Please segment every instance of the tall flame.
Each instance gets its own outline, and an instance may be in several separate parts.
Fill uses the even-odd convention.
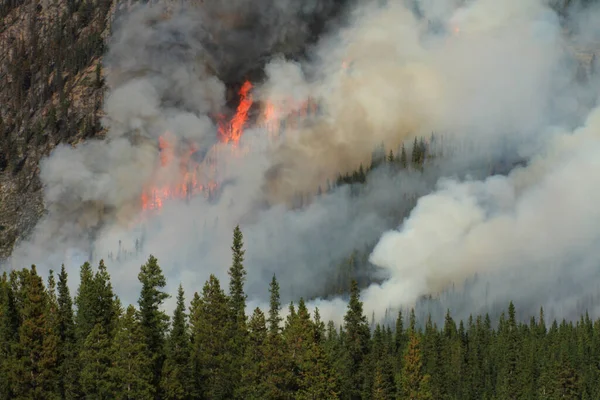
[[[143,210],[160,210],[167,199],[187,199],[197,194],[203,194],[210,197],[219,184],[217,173],[224,174],[223,168],[227,168],[229,164],[218,163],[221,171],[217,171],[216,165],[218,160],[225,161],[233,157],[243,156],[249,149],[245,146],[239,146],[244,129],[249,117],[249,111],[253,104],[251,92],[253,85],[247,80],[239,90],[239,103],[234,116],[228,121],[223,117],[219,117],[218,128],[219,143],[215,144],[207,153],[201,162],[195,160],[193,156],[199,149],[193,143],[179,142],[176,136],[170,132],[166,132],[159,137],[160,165],[156,171],[151,184],[143,193],[140,200]],[[294,129],[298,127],[301,120],[317,112],[317,104],[310,98],[304,102],[300,102],[290,99],[277,102],[266,102],[259,122],[267,130],[270,143],[275,143],[279,137],[281,129]]]
[[[143,210],[160,210],[166,200],[175,198],[186,199],[194,195],[202,193],[209,196],[218,186],[216,178],[215,158],[223,152],[222,145],[230,144],[237,148],[233,154],[238,154],[237,147],[248,119],[248,114],[253,102],[250,92],[253,86],[250,82],[246,81],[239,91],[240,101],[235,114],[231,120],[226,122],[221,121],[218,125],[218,132],[221,145],[216,145],[211,151],[212,157],[208,157],[201,163],[194,160],[192,156],[198,150],[194,144],[177,142],[177,138],[169,131],[159,137],[160,166],[153,180],[153,184],[145,190],[140,199]],[[167,179],[168,183],[164,184],[157,184],[165,174],[167,178],[172,177],[173,173],[177,175],[175,182],[171,179]],[[173,166],[174,159],[179,161],[179,169]]]
[[[225,143],[229,143],[238,144],[242,135],[243,129],[247,121],[249,111],[253,103],[253,100],[250,91],[253,86],[249,81],[245,81],[238,93],[240,97],[240,102],[237,108],[236,114],[234,116],[228,123],[220,123],[218,128],[221,141]]]

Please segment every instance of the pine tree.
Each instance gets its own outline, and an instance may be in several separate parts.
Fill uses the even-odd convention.
[[[189,389],[192,385],[190,365],[190,339],[185,310],[184,290],[180,284],[178,291],[177,304],[172,321],[172,326],[167,343],[166,360],[163,368],[162,385],[163,394],[165,399],[187,399],[189,396]]]
[[[244,292],[244,284],[246,277],[246,272],[243,264],[245,251],[243,249],[243,235],[238,225],[234,230],[233,239],[232,252],[233,256],[232,265],[229,270],[230,282],[229,288],[230,290],[230,295],[229,295],[232,312],[236,321],[236,324],[242,329],[244,328],[245,318],[246,296]]]
[[[402,169],[406,169],[408,166],[408,161],[405,146],[403,143],[401,149],[401,154],[399,159]]]
[[[266,368],[267,338],[268,332],[264,313],[257,307],[251,317],[248,326],[249,331],[248,336],[248,343],[245,349],[242,372],[242,380],[235,397],[251,400],[261,400],[267,398],[266,373]]]
[[[411,163],[414,168],[416,168],[420,166],[420,147],[417,138],[415,137],[413,144],[411,156]]]
[[[142,328],[134,307],[130,305],[119,322],[112,345],[110,353],[112,358],[112,363],[107,372],[110,380],[111,394],[115,399],[124,400],[134,400],[153,399],[155,395],[155,389],[152,383],[153,378],[152,361],[148,354]]]
[[[345,340],[345,349],[347,353],[347,361],[344,373],[345,387],[351,399],[360,399],[362,386],[364,381],[361,365],[369,350],[370,332],[366,316],[363,313],[363,306],[359,296],[359,291],[357,282],[353,279],[351,286],[350,300],[348,305],[348,309],[344,317],[344,326],[346,335]]]
[[[270,307],[269,312],[268,325],[269,333],[271,336],[279,334],[280,330],[280,325],[282,320],[280,316],[281,307],[279,289],[279,285],[276,279],[275,275],[273,275],[269,290],[270,292]]]
[[[24,302],[22,308],[22,322],[19,328],[18,362],[15,366],[13,377],[15,385],[14,389],[16,398],[57,398],[58,394],[55,386],[56,380],[56,337],[50,328],[47,315],[48,309],[48,297],[41,278],[37,273],[36,267],[32,266],[29,274],[24,274],[26,281]]]
[[[288,384],[291,379],[290,362],[286,357],[284,350],[284,343],[282,338],[280,325],[282,320],[280,313],[281,307],[279,289],[279,285],[274,274],[270,284],[270,305],[268,323],[268,329],[265,364],[266,386],[266,394],[265,398],[273,399],[286,398],[287,394]]]
[[[429,383],[430,378],[429,375],[424,375],[422,371],[422,364],[419,337],[414,333],[409,334],[409,341],[408,346],[405,352],[405,356],[404,365],[401,377],[401,399],[414,400],[418,400],[433,399]]]
[[[68,285],[68,276],[63,264],[59,275],[58,288],[58,334],[59,338],[58,357],[59,387],[60,397],[64,399],[74,399],[79,397],[78,387],[77,386],[79,370],[77,366],[75,329],[72,298],[71,297]]]
[[[192,382],[188,390],[192,399],[197,399],[202,398],[202,388],[204,385],[202,374],[202,357],[200,357],[202,349],[202,344],[197,342],[196,337],[197,332],[201,332],[204,322],[202,319],[202,301],[198,293],[195,292],[190,305],[190,369]]]
[[[234,393],[236,390],[236,385],[241,379],[241,363],[244,355],[247,336],[245,310],[247,297],[244,292],[244,284],[246,273],[243,263],[244,259],[243,240],[243,235],[238,225],[233,232],[232,257],[232,264],[229,270],[230,281],[229,288],[229,295],[231,320],[230,323],[229,351],[232,361],[231,369],[232,373],[232,382]]]
[[[387,160],[389,164],[395,163],[394,162],[395,160],[394,155],[392,150],[390,148],[390,150]]]
[[[14,293],[9,281],[5,272],[0,279],[0,399],[11,399],[15,397],[13,380],[14,368],[17,363],[16,354],[19,336],[19,326],[20,322]]]
[[[140,316],[140,322],[142,329],[147,352],[152,361],[152,384],[156,394],[156,398],[161,398],[160,387],[160,381],[165,354],[165,333],[168,322],[168,317],[160,308],[169,295],[161,290],[166,286],[166,280],[156,258],[150,255],[146,264],[142,266],[138,278],[142,285],[140,296],[138,301]]]
[[[98,270],[95,275],[95,285],[97,296],[97,315],[96,322],[103,324],[109,336],[112,338],[113,331],[116,327],[118,314],[117,300],[113,290],[111,280],[105,264],[103,260],[100,260]]]
[[[112,361],[111,346],[111,340],[106,328],[99,323],[97,323],[87,337],[79,353],[80,364],[82,367],[80,377],[80,383],[84,398],[89,399],[107,400],[114,398],[111,388],[111,381],[109,373],[109,367]]]
[[[96,304],[98,296],[95,292],[95,284],[93,272],[90,264],[86,262],[81,266],[80,273],[80,283],[75,301],[77,307],[76,322],[76,333],[78,342],[81,346],[98,321],[97,322],[98,307]]]
[[[394,353],[396,356],[396,370],[401,370],[402,368],[404,353],[406,345],[408,341],[406,334],[404,330],[404,318],[401,310],[399,310],[398,315],[396,321],[394,341]]]
[[[46,292],[45,329],[43,342],[44,352],[43,362],[41,366],[45,379],[46,386],[44,390],[47,396],[57,398],[60,394],[59,388],[60,378],[58,375],[58,353],[60,338],[58,334],[58,304],[56,294],[56,283],[53,270],[49,270],[48,282]]]
[[[79,346],[83,345],[87,337],[94,328],[97,323],[104,327],[106,333],[111,336],[116,323],[116,316],[117,312],[115,304],[115,297],[107,270],[102,259],[99,263],[98,271],[94,274],[89,263],[83,264],[80,271],[80,284],[75,301],[77,307],[76,322],[76,335]]]
[[[520,397],[522,391],[518,379],[518,368],[520,361],[521,348],[520,341],[520,337],[516,320],[514,303],[510,302],[508,311],[509,313],[509,319],[499,329],[499,343],[502,353],[502,363],[499,365],[500,369],[498,376],[498,393],[506,399],[516,399]]]
[[[196,389],[200,391],[199,398],[220,399],[230,399],[234,393],[230,382],[231,372],[231,358],[227,351],[229,329],[228,331],[229,300],[221,288],[219,280],[212,274],[204,286],[201,299],[197,305],[197,320],[194,325],[193,337],[192,360],[195,366],[200,385]]]

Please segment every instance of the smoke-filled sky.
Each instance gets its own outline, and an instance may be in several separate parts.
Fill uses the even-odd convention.
[[[226,283],[233,226],[240,223],[246,243],[247,291],[253,304],[262,304],[273,272],[280,279],[284,300],[315,294],[342,257],[379,241],[370,259],[387,279],[383,284],[371,286],[363,292],[366,312],[383,316],[385,309],[412,305],[418,297],[464,281],[476,273],[491,280],[493,289],[486,292],[486,303],[522,299],[535,306],[562,304],[556,313],[567,318],[579,296],[596,291],[598,256],[593,252],[600,233],[593,223],[600,195],[598,179],[600,111],[592,111],[598,86],[592,76],[582,85],[575,80],[579,66],[572,52],[574,39],[591,47],[600,36],[593,29],[594,9],[568,21],[578,38],[567,37],[557,15],[542,0],[474,1],[363,2],[348,9],[344,21],[322,35],[317,43],[308,47],[303,61],[287,59],[285,55],[308,40],[315,13],[330,13],[335,2],[315,2],[312,9],[298,7],[301,2],[222,1],[223,7],[174,9],[168,16],[157,5],[134,7],[116,24],[104,62],[109,88],[105,101],[107,138],[73,147],[59,147],[40,165],[48,214],[41,220],[30,240],[19,245],[11,262],[15,268],[35,262],[41,270],[67,263],[74,287],[79,265],[91,251],[97,259],[134,249],[136,240],[143,240],[143,253],[108,262],[116,289],[125,302],[136,302],[138,268],[152,252],[167,275],[171,294],[181,281],[188,294],[199,291],[211,272]],[[226,109],[226,81],[243,77],[264,62],[264,80],[254,82],[253,99],[279,105],[291,99],[300,103],[310,97],[319,103],[319,111],[272,143],[262,124],[248,126],[236,151],[218,141],[215,117]],[[374,173],[360,196],[350,196],[347,187],[317,198],[300,210],[288,206],[298,193],[313,193],[330,178],[369,163],[373,149],[381,143],[393,149],[417,136],[429,137],[432,132],[443,133],[448,143],[470,143],[421,172]],[[179,142],[192,142],[205,159],[216,158],[222,187],[217,199],[168,200],[157,214],[141,213],[139,198],[147,187],[177,179],[179,168],[160,168],[159,137],[168,131]],[[485,177],[483,172],[490,163],[526,157],[530,163],[506,176]],[[338,318],[345,310],[344,302],[315,300],[327,317]],[[406,221],[398,220],[411,196],[422,196]],[[474,311],[485,304],[477,287],[472,292]]]

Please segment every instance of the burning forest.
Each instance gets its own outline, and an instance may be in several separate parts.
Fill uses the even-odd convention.
[[[15,247],[9,266],[35,263],[42,271],[65,263],[73,276],[84,261],[96,262],[117,253],[113,275],[118,290],[132,294],[139,267],[151,252],[159,259],[173,286],[182,281],[190,293],[198,289],[210,274],[225,278],[230,262],[230,232],[238,224],[244,231],[249,298],[253,305],[263,305],[272,274],[288,289],[284,302],[303,296],[330,318],[342,316],[349,278],[358,278],[367,310],[382,319],[388,309],[410,306],[426,295],[438,293],[459,315],[486,310],[507,299],[518,298],[535,309],[562,301],[554,314],[565,317],[578,305],[575,292],[584,296],[596,291],[592,245],[600,234],[589,222],[596,213],[597,136],[596,94],[600,84],[592,70],[583,81],[572,43],[577,40],[591,47],[596,39],[590,12],[562,17],[543,0],[406,2],[285,1],[220,1],[190,5],[138,4],[119,11],[103,62],[107,91],[104,103],[106,137],[73,146],[59,146],[39,165],[47,211],[29,239]],[[470,303],[447,295],[446,290],[477,275],[481,280],[469,287]],[[557,299],[547,294],[551,285],[558,285]],[[577,193],[579,201],[564,193]]]

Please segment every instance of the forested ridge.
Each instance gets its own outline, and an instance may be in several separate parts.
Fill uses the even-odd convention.
[[[429,319],[418,322],[413,311],[404,316],[400,311],[394,326],[370,325],[361,302],[357,283],[353,281],[342,326],[321,319],[318,308],[311,314],[301,298],[283,314],[278,279],[271,277],[269,310],[256,309],[246,316],[246,305],[243,236],[238,226],[234,231],[228,289],[213,274],[200,291],[187,298],[181,286],[176,295],[177,305],[170,318],[161,308],[169,294],[164,291],[166,279],[155,257],[150,256],[138,274],[141,287],[138,304],[125,306],[113,290],[107,266],[101,261],[96,269],[87,263],[81,266],[79,287],[74,297],[69,293],[68,277],[63,265],[59,274],[50,273],[45,284],[35,267],[3,274],[0,283],[0,399],[11,399],[438,399],[596,399],[600,397],[600,320],[593,321],[586,313],[576,322],[545,321],[543,310],[527,324],[519,322],[512,302],[494,325],[488,315],[474,315],[466,321],[455,321],[448,310],[443,326],[438,326]]]

